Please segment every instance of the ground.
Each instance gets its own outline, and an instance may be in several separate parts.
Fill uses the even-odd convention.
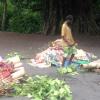
[[[24,66],[27,72],[30,76],[38,74],[41,75],[45,75],[45,74],[52,77],[61,79],[65,78],[66,83],[70,85],[73,97],[73,100],[100,100],[100,74],[94,73],[82,73],[78,75],[72,76],[65,76],[63,77],[57,74],[56,69],[57,68],[53,68],[41,69],[32,67],[27,64],[28,63],[30,58],[34,58],[36,53],[37,53],[46,49],[47,48],[49,43],[54,40],[60,37],[58,36],[46,36],[42,35],[28,34],[23,34],[8,32],[0,32],[0,54],[3,58],[4,57],[10,52],[15,51],[13,52],[18,52],[26,59],[22,60]],[[90,36],[79,35],[75,35],[75,38],[78,44],[78,47],[83,49],[89,52],[91,52],[98,56],[99,59],[100,57],[100,37],[96,36]],[[28,98],[24,97],[2,97],[0,100],[29,100]]]

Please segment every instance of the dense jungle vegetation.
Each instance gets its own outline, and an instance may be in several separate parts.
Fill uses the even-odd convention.
[[[76,31],[81,34],[81,33],[88,34],[100,34],[100,0],[0,0],[0,30],[3,31],[17,32],[24,33],[42,33],[46,35],[53,34],[58,34],[60,31],[62,23],[65,19],[66,16],[70,14],[74,16],[73,30]]]

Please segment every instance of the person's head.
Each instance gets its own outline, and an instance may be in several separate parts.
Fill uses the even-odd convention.
[[[68,15],[65,19],[67,24],[70,25],[72,24],[73,20],[73,16],[72,15]]]

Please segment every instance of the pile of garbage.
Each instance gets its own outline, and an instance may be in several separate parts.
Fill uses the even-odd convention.
[[[13,56],[15,57],[10,57],[6,59],[2,59],[2,57],[0,57],[0,96],[7,95],[13,90],[11,88],[12,84],[13,84],[19,81],[19,79],[21,79],[25,74],[25,70],[23,66],[22,68],[22,62],[21,64],[19,56]]]
[[[34,59],[31,59],[32,64],[34,67],[45,68],[53,66],[60,67],[67,67],[69,63],[68,63],[72,54],[74,54],[74,56],[70,63],[70,64],[74,63],[72,64],[77,64],[79,68],[80,67],[86,69],[88,69],[92,71],[100,71],[100,60],[96,58],[98,57],[96,56],[92,53],[90,53],[81,49],[79,49],[75,46],[69,47],[63,47],[61,41],[61,39],[58,39],[54,41],[51,46],[42,52],[38,53]],[[62,66],[64,56],[65,57],[67,58],[65,62],[64,66]]]

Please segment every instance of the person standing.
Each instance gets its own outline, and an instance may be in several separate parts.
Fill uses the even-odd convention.
[[[73,37],[72,34],[71,26],[73,21],[73,17],[74,16],[70,15],[66,17],[66,19],[62,25],[61,30],[61,35],[63,43],[63,46],[70,46],[75,45],[75,42]]]
[[[72,35],[71,25],[72,25],[73,20],[73,16],[72,15],[68,15],[66,18],[65,22],[62,24],[61,31],[62,43],[63,47],[66,47],[71,48],[76,45],[76,44]],[[70,64],[74,56],[74,54],[73,52],[70,56],[68,63],[69,64]],[[64,56],[62,66],[66,66],[64,64],[67,58],[65,57],[67,56]]]

